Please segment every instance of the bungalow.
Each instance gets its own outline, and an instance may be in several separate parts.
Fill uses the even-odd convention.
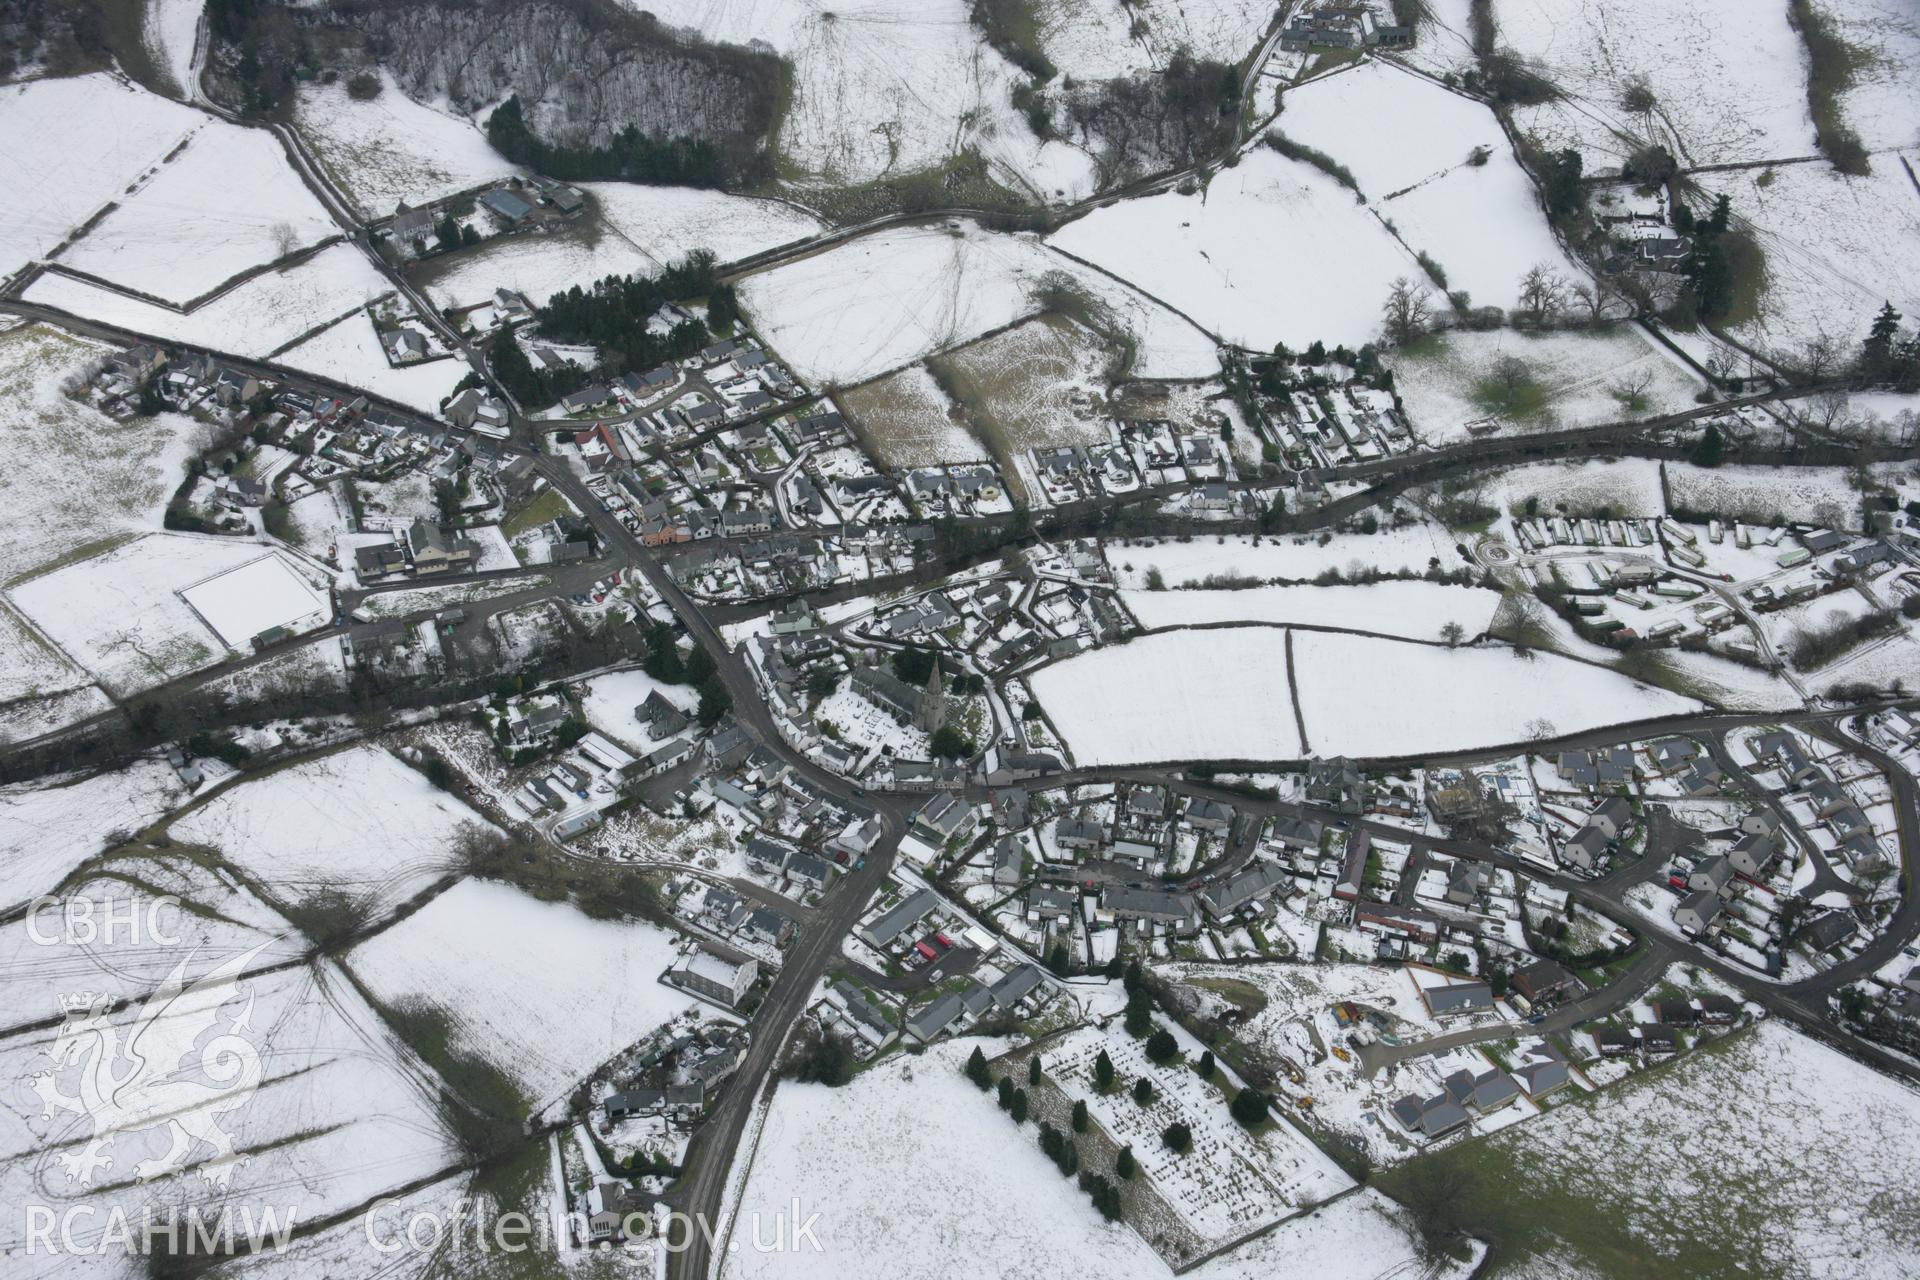
[[[1617,840],[1632,822],[1632,805],[1623,797],[1614,796],[1603,800],[1592,812],[1588,820],[1588,825],[1603,832],[1608,840]]]
[[[595,384],[583,388],[562,398],[561,407],[567,414],[577,414],[590,411],[606,405],[612,398],[610,390],[604,385]]]
[[[870,921],[856,927],[855,932],[864,941],[877,948],[885,949],[934,911],[938,904],[938,899],[931,889],[921,889]]]
[[[1639,1042],[1632,1029],[1620,1027],[1602,1027],[1592,1032],[1592,1036],[1599,1054],[1604,1057],[1615,1057],[1634,1052],[1637,1048]]]
[[[1234,817],[1233,807],[1202,797],[1196,797],[1189,802],[1184,816],[1187,824],[1197,829],[1214,832],[1224,832],[1230,828]]]
[[[1281,817],[1274,820],[1272,831],[1273,838],[1286,846],[1299,849],[1318,849],[1323,829],[1319,823],[1310,820]]]
[[[1852,936],[1856,930],[1856,923],[1846,911],[1830,910],[1816,917],[1801,927],[1795,936],[1794,941],[1805,946],[1810,952],[1819,953],[1833,949]]]
[[[1054,842],[1057,847],[1065,849],[1094,849],[1102,847],[1109,843],[1109,834],[1103,825],[1085,820],[1064,816],[1056,820],[1054,827]]]
[[[1773,810],[1763,808],[1755,810],[1742,817],[1739,827],[1743,833],[1768,837],[1776,836],[1782,827],[1781,819]]]
[[[1071,890],[1036,886],[1028,892],[1026,916],[1029,920],[1065,922],[1073,917],[1078,905],[1078,895]]]
[[[1560,862],[1587,871],[1593,871],[1605,856],[1610,841],[1604,831],[1589,824],[1560,845]]]
[[[1117,921],[1133,921],[1144,924],[1164,924],[1178,932],[1189,931],[1197,925],[1194,895],[1185,893],[1108,886],[1102,894],[1101,910]]]
[[[1278,864],[1266,861],[1256,861],[1225,879],[1199,890],[1198,899],[1207,914],[1217,920],[1223,919],[1240,909],[1265,897],[1284,885],[1291,878]]]
[[[1641,1023],[1633,1031],[1643,1051],[1649,1055],[1671,1055],[1678,1050],[1678,1034],[1675,1028],[1661,1023]]]
[[[1536,1100],[1570,1083],[1570,1068],[1568,1062],[1556,1052],[1549,1056],[1535,1059],[1514,1068],[1512,1074],[1521,1088],[1530,1099]]]
[[[1738,1018],[1741,1007],[1739,1003],[1725,995],[1707,994],[1695,998],[1693,1002],[1699,1012],[1699,1022],[1708,1025],[1729,1025]]]
[[[1363,902],[1356,906],[1355,923],[1362,927],[1398,934],[1424,944],[1431,944],[1439,940],[1440,922],[1438,918],[1416,910]]]
[[[990,988],[995,1005],[1004,1010],[1012,1009],[1042,984],[1042,976],[1039,970],[1031,964],[1023,964],[1007,973]]]
[[[1677,905],[1674,912],[1674,921],[1685,933],[1696,936],[1704,932],[1718,917],[1724,909],[1724,901],[1711,890],[1702,890],[1690,894]]]
[[[1696,865],[1688,878],[1688,887],[1693,890],[1722,894],[1734,877],[1734,869],[1727,857],[1721,855],[1707,858]]]
[[[1725,855],[1725,862],[1738,874],[1749,877],[1762,877],[1779,853],[1779,849],[1774,840],[1767,835],[1749,833],[1740,837]]]
[[[1482,981],[1475,981],[1422,987],[1421,991],[1430,1012],[1437,1017],[1447,1017],[1487,1010],[1493,1008],[1493,997],[1489,984]]]
[[[841,1010],[853,1032],[876,1052],[883,1050],[897,1038],[898,1033],[890,1019],[859,990],[840,978],[829,981],[827,994],[829,1001]]]
[[[906,1020],[905,1027],[907,1034],[921,1044],[931,1043],[960,1017],[964,1009],[961,996],[953,992],[945,992]]]
[[[420,360],[427,356],[427,347],[424,337],[416,331],[408,328],[390,329],[381,334],[381,342],[390,363],[397,364]]]
[[[1699,1019],[1699,1014],[1690,1001],[1674,999],[1659,999],[1651,1002],[1649,1007],[1657,1023],[1675,1026],[1693,1026]]]

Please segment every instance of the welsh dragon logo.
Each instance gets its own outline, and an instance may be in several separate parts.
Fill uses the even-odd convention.
[[[252,993],[236,1013],[223,1014],[224,1007],[240,999],[239,978],[260,947],[231,958],[189,983],[186,976],[190,956],[183,958],[129,1024],[113,1021],[109,996],[89,991],[61,998],[65,1020],[49,1052],[55,1069],[35,1075],[31,1086],[43,1104],[43,1119],[63,1111],[92,1124],[92,1136],[77,1149],[56,1155],[70,1185],[91,1186],[99,1171],[113,1168],[114,1157],[107,1153],[118,1136],[164,1129],[169,1145],[164,1154],[135,1163],[132,1176],[143,1181],[187,1168],[202,1144],[212,1150],[198,1170],[207,1183],[225,1188],[240,1160],[221,1118],[250,1101],[261,1080],[260,1054],[244,1033],[251,1031]]]

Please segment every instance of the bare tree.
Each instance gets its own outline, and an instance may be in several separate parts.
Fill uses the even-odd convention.
[[[1815,334],[1790,360],[1790,364],[1798,369],[1806,380],[1814,382],[1822,381],[1837,369],[1840,359],[1840,346],[1834,338],[1823,330]]]
[[[1608,388],[1610,394],[1630,412],[1639,412],[1647,406],[1647,397],[1654,380],[1653,371],[1649,368],[1643,368],[1626,374],[1614,381]]]
[[[1456,647],[1465,639],[1465,628],[1456,621],[1449,621],[1441,628],[1440,637],[1449,647]]]
[[[1597,279],[1591,282],[1578,282],[1570,288],[1570,295],[1584,313],[1588,324],[1597,326],[1603,318],[1608,304],[1616,296],[1613,287],[1603,280]]]
[[[291,254],[298,245],[298,237],[291,223],[283,220],[272,226],[271,233],[276,252],[276,258],[283,258]]]
[[[1566,281],[1546,263],[1537,263],[1524,274],[1520,285],[1519,307],[1537,320],[1546,320],[1557,314],[1564,304],[1566,293]]]
[[[1393,281],[1387,298],[1383,304],[1382,312],[1387,334],[1396,345],[1404,345],[1424,332],[1431,319],[1431,290],[1402,275]]]
[[[1737,364],[1735,355],[1730,349],[1723,347],[1716,347],[1706,360],[1706,370],[1716,385],[1724,386],[1732,382]]]
[[[1846,390],[1835,388],[1827,390],[1800,402],[1799,414],[1803,423],[1817,430],[1842,433],[1854,424],[1851,414],[1851,399]]]

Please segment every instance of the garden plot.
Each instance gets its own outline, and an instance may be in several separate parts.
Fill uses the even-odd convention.
[[[809,382],[853,386],[968,341],[1043,309],[1040,293],[1057,289],[1087,297],[1106,323],[1127,334],[1137,355],[1134,376],[1174,378],[1218,375],[1217,345],[1189,322],[1131,288],[1054,253],[1032,236],[994,233],[957,219],[945,226],[900,228],[876,232],[740,282],[741,298],[763,339]]]
[[[462,359],[451,357],[399,367],[390,366],[370,318],[357,311],[282,354],[277,362],[368,393],[437,418],[445,401],[453,395],[459,383],[473,371]]]
[[[324,962],[246,977],[187,1003],[188,1011],[157,1024],[187,1042],[172,1047],[190,1063],[170,1079],[175,1085],[194,1082],[194,1042],[216,1030],[244,1043],[229,1062],[243,1072],[235,1106],[216,1112],[218,1128],[232,1138],[235,1157],[215,1166],[209,1147],[195,1143],[186,1167],[143,1183],[134,1172],[169,1151],[167,1116],[180,1094],[165,1087],[126,1088],[96,1117],[112,1141],[101,1154],[112,1166],[89,1170],[85,1181],[69,1181],[58,1157],[83,1154],[94,1123],[83,1111],[44,1106],[31,1090],[11,1090],[0,1104],[0,1145],[17,1156],[0,1166],[0,1192],[10,1203],[44,1205],[75,1229],[75,1244],[99,1259],[126,1257],[127,1235],[112,1236],[115,1209],[137,1225],[143,1207],[192,1204],[207,1213],[225,1206],[257,1213],[270,1205],[303,1224],[350,1213],[384,1194],[437,1174],[460,1159],[435,1107],[436,1081],[424,1077],[348,982]],[[66,1097],[78,1094],[83,1071],[112,1064],[116,1044],[124,1047],[146,1005],[139,1001],[105,1016],[100,1038],[59,1025],[8,1041],[0,1063],[8,1079],[24,1081],[50,1071],[49,1085]],[[64,1035],[73,1055],[63,1063],[51,1059]],[[189,961],[188,977],[199,977],[206,966]],[[14,1235],[4,1249],[20,1250],[20,1236]],[[63,1258],[63,1275],[79,1272]]]
[[[1100,336],[1071,319],[1049,313],[941,356],[940,366],[949,372],[958,395],[973,405],[1012,457],[1033,450],[1107,442],[1109,435],[1106,395],[1109,382],[1117,367],[1120,354]]]
[[[1736,327],[1735,334],[1747,342],[1788,355],[1821,335],[1850,351],[1886,299],[1909,316],[1920,312],[1920,201],[1901,159],[1920,168],[1920,148],[1875,156],[1871,175],[1847,178],[1824,163],[1788,165],[1773,169],[1702,175],[1700,184],[1708,194],[1728,194],[1735,222],[1751,230],[1766,256],[1766,278],[1755,318]]]
[[[1774,526],[1791,519],[1839,528],[1858,527],[1861,500],[1845,469],[1837,467],[1770,468],[1738,466],[1704,469],[1682,464],[1668,464],[1667,477],[1672,503],[1677,508],[1721,515]]]
[[[4,912],[51,890],[77,865],[138,831],[183,799],[187,792],[171,768],[157,761],[142,761],[124,769],[58,785],[44,784],[0,788],[0,912]]]
[[[127,696],[224,661],[230,648],[181,594],[195,584],[261,558],[262,548],[256,543],[154,533],[31,579],[12,588],[12,602],[28,619],[114,694]]]
[[[840,394],[841,407],[859,423],[875,454],[885,466],[897,468],[982,461],[990,457],[987,449],[960,421],[960,411],[924,365],[916,365]]]
[[[1212,759],[1285,760],[1304,755],[1295,721],[1288,678],[1284,628],[1251,626],[1169,632],[1140,637],[1126,644],[1091,650],[1033,672],[1028,684],[1081,767]]]
[[[1786,4],[1755,6],[1747,0],[1706,0],[1677,9],[1661,0],[1500,0],[1493,7],[1501,41],[1534,64],[1567,96],[1543,106],[1515,109],[1517,125],[1551,148],[1574,147],[1583,153],[1588,174],[1614,168],[1645,140],[1659,141],[1687,166],[1815,155],[1812,123],[1808,113],[1804,46],[1789,22]],[[1627,87],[1644,78],[1656,105],[1650,116],[1628,110],[1623,100]]]
[[[1145,588],[1156,571],[1168,588],[1205,587],[1214,578],[1271,582],[1307,582],[1329,572],[1352,575],[1369,571],[1424,573],[1435,560],[1441,569],[1452,570],[1463,564],[1453,536],[1437,524],[1416,524],[1377,533],[1255,538],[1229,535],[1180,540],[1130,542],[1109,540],[1102,548],[1116,583],[1122,587]]]
[[[1301,631],[1293,635],[1294,675],[1312,753],[1325,756],[1402,757],[1427,751],[1468,750],[1701,710],[1700,701],[1638,683],[1611,670],[1551,654],[1524,658],[1503,647],[1454,649],[1394,640]]]
[[[117,199],[119,207],[60,255],[60,263],[134,290],[181,304],[209,292],[232,277],[338,234],[339,229],[289,166],[278,141],[265,129],[245,128],[215,120],[198,129],[186,145]]]
[[[0,138],[0,157],[10,177],[0,188],[0,277],[10,276],[28,261],[43,257],[159,162],[195,129],[208,121],[202,113],[147,92],[115,76],[101,73],[71,78],[48,77],[0,87],[0,118],[7,122]]]
[[[1432,335],[1392,355],[1396,383],[1413,429],[1429,445],[1464,440],[1468,423],[1491,418],[1505,431],[1555,430],[1641,419],[1693,407],[1693,396],[1705,383],[1629,325],[1598,331],[1558,331],[1531,333],[1503,330]]]
[[[420,911],[351,952],[346,962],[384,1005],[401,1007],[421,1001],[443,1012],[452,1022],[451,1049],[486,1060],[517,1082],[536,1106],[560,1097],[610,1057],[698,1003],[657,979],[677,958],[674,936],[650,924],[590,919],[569,903],[540,902],[510,885],[468,879],[446,891]],[[519,939],[522,945],[500,946],[502,939]]]
[[[811,213],[795,205],[776,200],[743,197],[705,189],[623,183],[592,183],[584,185],[597,205],[601,223],[664,266],[680,261],[696,250],[708,250],[723,264],[818,235],[826,225]]]
[[[543,305],[555,294],[576,285],[586,287],[609,275],[652,275],[659,269],[655,259],[634,242],[594,221],[584,221],[559,234],[496,237],[474,249],[423,263],[418,270],[418,282],[431,301],[441,308],[460,308],[491,301],[495,289],[516,291],[537,307]]]
[[[207,429],[182,415],[170,414],[121,422],[64,394],[63,384],[82,377],[115,348],[45,325],[23,325],[0,333],[0,485],[0,584],[97,549],[132,531],[158,529],[166,503]]]
[[[376,916],[411,897],[454,867],[459,835],[466,824],[484,825],[478,815],[383,750],[358,746],[236,785],[171,824],[173,838],[211,846],[281,900],[304,905],[329,894],[343,895]]]
[[[104,324],[152,337],[191,344],[230,355],[265,358],[361,308],[391,287],[356,246],[338,243],[295,265],[254,277],[186,315],[54,273],[41,276],[27,291],[27,299]]]
[[[371,101],[355,101],[346,90],[345,77],[333,85],[310,83],[297,86],[293,122],[331,176],[368,218],[392,215],[401,202],[413,208],[512,174],[517,170],[493,149],[482,130],[466,119],[433,108],[409,98],[381,71],[382,92]]]
[[[181,597],[234,652],[245,652],[255,638],[271,630],[298,634],[328,623],[332,604],[324,591],[318,591],[279,554],[266,554],[180,590]]]
[[[1115,203],[1068,224],[1050,238],[1053,244],[1112,272],[1231,342],[1263,349],[1280,342],[1302,349],[1316,340],[1359,346],[1377,334],[1381,303],[1395,277],[1420,274],[1415,261],[1348,190],[1316,169],[1258,145],[1237,166],[1214,175],[1204,195],[1173,192]]]
[[[1627,1259],[1674,1274],[1742,1274],[1886,1280],[1910,1274],[1920,1240],[1920,1098],[1914,1090],[1770,1019],[1660,1070],[1636,1073],[1618,1085],[1558,1107],[1537,1121],[1452,1155],[1474,1174],[1473,1207],[1532,1243],[1571,1248],[1606,1274],[1618,1274],[1610,1262]]]
[[[1232,622],[1279,623],[1360,631],[1421,640],[1437,640],[1447,625],[1457,625],[1466,639],[1478,636],[1489,626],[1503,598],[1498,591],[1418,581],[1387,581],[1361,586],[1274,586],[1232,590],[1123,591],[1122,600],[1144,628],[1152,629]]]
[[[1081,1192],[1037,1149],[1032,1125],[1016,1127],[960,1070],[975,1041],[936,1044],[920,1057],[890,1059],[840,1089],[784,1082],[776,1092],[745,1170],[733,1221],[736,1241],[758,1213],[765,1224],[800,1196],[804,1214],[823,1208],[817,1232],[823,1252],[762,1253],[743,1247],[720,1252],[725,1280],[888,1280],[901,1274],[969,1273],[1010,1277],[1098,1275],[1116,1280],[1164,1280],[1168,1266],[1126,1225],[1104,1223]],[[1386,1275],[1417,1270],[1414,1246],[1395,1206],[1364,1190],[1296,1219],[1188,1273],[1200,1280],[1249,1280],[1274,1275]],[[831,1201],[813,1199],[820,1188],[832,1188]]]

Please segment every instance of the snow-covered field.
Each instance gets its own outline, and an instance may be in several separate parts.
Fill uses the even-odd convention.
[[[880,460],[891,468],[985,460],[989,451],[955,416],[955,406],[928,370],[917,364],[842,394],[841,403],[862,427]]]
[[[1167,587],[1199,586],[1216,574],[1270,581],[1305,582],[1328,570],[1426,571],[1436,558],[1443,569],[1459,568],[1462,562],[1453,537],[1438,525],[1417,524],[1369,535],[1357,534],[1254,538],[1230,535],[1150,542],[1107,541],[1103,552],[1119,586],[1143,589],[1152,571],[1158,571]]]
[[[1497,1180],[1492,1193],[1511,1195],[1522,1209],[1542,1193],[1558,1204],[1590,1204],[1602,1220],[1617,1223],[1650,1266],[1660,1268],[1702,1238],[1729,1259],[1729,1273],[1884,1280],[1912,1275],[1920,1239],[1920,1093],[1771,1019],[1708,1052],[1695,1052],[1664,1072],[1646,1072],[1490,1140],[1482,1176]]]
[[[1832,338],[1842,350],[1852,350],[1885,300],[1909,316],[1920,313],[1920,200],[1903,162],[1920,167],[1920,149],[1909,134],[1906,152],[1878,154],[1868,177],[1846,177],[1823,163],[1780,166],[1773,169],[1702,175],[1706,192],[1728,194],[1735,221],[1751,229],[1766,256],[1766,282],[1757,317],[1736,329],[1737,336],[1764,349],[1792,353],[1817,335]]]
[[[454,1027],[453,1048],[488,1061],[517,1081],[535,1103],[542,1103],[564,1093],[608,1058],[698,1002],[657,980],[676,958],[675,937],[650,924],[592,920],[570,904],[542,902],[513,887],[490,881],[465,880],[441,894],[423,909],[349,953],[347,964],[386,1006],[421,1000],[447,1013]]]
[[[197,35],[198,21],[205,8],[205,0],[147,0],[142,38],[158,68],[166,74],[182,98],[187,95]]]
[[[666,25],[693,29],[709,40],[770,47],[792,64],[792,92],[775,140],[784,160],[802,173],[801,184],[854,184],[934,167],[965,149],[977,148],[1012,169],[1011,178],[1051,190],[1063,183],[1075,195],[1090,188],[1092,163],[1062,142],[1040,146],[1010,100],[1011,86],[1026,78],[980,38],[963,0],[870,0],[856,7],[825,8],[750,0],[648,0],[644,7]]]
[[[453,357],[395,368],[387,362],[371,319],[363,313],[353,313],[282,354],[278,363],[347,385],[353,386],[431,416],[438,416],[441,404],[472,370],[463,360]]]
[[[1390,580],[1363,586],[1275,586],[1230,590],[1124,591],[1121,598],[1143,626],[1150,629],[1224,622],[1265,622],[1348,629],[1423,640],[1438,639],[1445,624],[1457,623],[1469,639],[1480,634],[1490,623],[1503,598],[1498,591],[1417,581]]]
[[[190,343],[237,356],[267,357],[309,333],[352,313],[391,288],[358,248],[339,243],[289,268],[256,276],[186,315],[53,273],[39,277],[27,292],[27,299],[89,319],[138,333]]]
[[[960,395],[977,403],[987,420],[997,425],[1009,449],[1016,452],[1075,444],[1105,443],[1110,437],[1103,393],[1120,360],[1120,353],[1098,335],[1069,318],[1049,314],[962,347],[943,358],[942,367],[953,371]]]
[[[1143,70],[1163,68],[1174,53],[1185,50],[1195,56],[1235,64],[1255,48],[1275,14],[1272,6],[1259,0],[1184,0],[1174,4],[1130,5],[1120,0],[1041,0],[1032,6],[1037,40],[1061,74],[1079,81],[1118,78]]]
[[[584,184],[597,203],[601,221],[663,266],[679,261],[698,248],[709,250],[723,264],[810,237],[826,229],[823,221],[795,205],[776,200],[745,197],[705,189],[614,183]]]
[[[110,690],[125,696],[220,662],[228,656],[228,646],[182,593],[194,585],[263,557],[263,548],[255,542],[173,534],[153,534],[38,576],[11,588],[14,606]],[[221,617],[244,626],[245,604],[223,601],[217,593],[205,599]],[[245,639],[234,647],[245,652]]]
[[[105,73],[69,78],[45,78],[0,87],[0,157],[9,179],[0,185],[0,277],[10,276],[29,260],[42,257],[159,161],[207,118],[201,113],[152,94]]]
[[[890,1280],[902,1273],[992,1275],[1017,1280],[1096,1275],[1116,1280],[1163,1280],[1168,1266],[1128,1226],[1104,1223],[1071,1179],[1063,1178],[1036,1145],[1033,1126],[1016,1126],[960,1071],[972,1040],[939,1044],[921,1056],[894,1058],[840,1089],[783,1082],[766,1116],[731,1227],[739,1248],[717,1250],[726,1280],[765,1276],[797,1280]],[[1412,1241],[1396,1208],[1372,1191],[1361,1191],[1294,1219],[1189,1273],[1201,1280],[1239,1280],[1286,1274],[1377,1280],[1418,1271]],[[802,1219],[817,1210],[820,1251],[765,1253],[752,1248],[752,1223],[759,1214],[764,1239],[771,1237],[775,1213],[790,1211],[799,1196]]]
[[[382,91],[373,101],[357,102],[348,95],[344,79],[332,85],[310,83],[297,86],[293,122],[333,178],[369,218],[391,215],[400,201],[414,207],[513,173],[515,169],[491,147],[482,131],[464,118],[415,101],[396,88],[390,77],[381,71]]]
[[[476,813],[383,750],[358,746],[239,784],[171,824],[173,838],[212,846],[275,895],[292,902],[307,902],[334,890],[378,915],[424,888],[453,865],[457,834],[464,824],[484,825]]]
[[[1704,0],[1677,8],[1661,0],[1498,0],[1493,9],[1502,42],[1536,64],[1568,96],[1541,107],[1515,109],[1517,125],[1552,147],[1574,146],[1583,152],[1587,173],[1613,168],[1645,140],[1658,140],[1687,166],[1814,155],[1815,150],[1806,97],[1806,59],[1801,39],[1789,24],[1786,5],[1755,5],[1746,0]],[[1652,119],[1627,111],[1621,97],[1637,76],[1645,79],[1657,103]]]
[[[289,166],[277,140],[269,132],[212,120],[196,131],[188,143],[118,200],[119,207],[60,255],[61,264],[181,305],[208,292],[239,273],[338,234],[339,229]]]
[[[180,595],[231,649],[243,653],[254,637],[276,627],[299,633],[327,621],[331,608],[328,596],[300,575],[281,555],[267,553],[180,590]]]
[[[1490,416],[1484,396],[1501,390],[1489,385],[1499,361],[1511,357],[1522,362],[1541,391],[1539,414],[1521,420],[1500,416],[1502,431],[1564,429],[1644,418],[1693,407],[1693,396],[1705,383],[1630,325],[1599,331],[1457,331],[1427,339],[1409,352],[1395,352],[1391,361],[1411,425],[1424,441],[1438,443],[1466,438],[1465,423]]]
[[[0,332],[0,488],[0,582],[6,582],[114,536],[159,528],[165,504],[183,475],[187,458],[203,439],[206,428],[174,413],[120,422],[63,394],[63,383],[80,376],[115,350],[112,346],[44,325],[24,325]]]
[[[1066,225],[1050,242],[1133,283],[1227,340],[1262,349],[1281,341],[1301,349],[1315,340],[1359,346],[1379,331],[1379,308],[1396,276],[1420,274],[1416,263],[1351,192],[1317,170],[1257,145],[1235,167],[1216,174],[1204,195],[1173,192],[1115,203]]]
[[[499,238],[470,251],[424,264],[418,277],[430,301],[443,308],[471,306],[491,299],[494,290],[504,288],[518,292],[536,306],[543,305],[556,293],[577,284],[584,287],[608,275],[652,274],[658,268],[654,259],[634,242],[595,223],[584,222],[566,232],[552,235],[527,235]]]
[[[1159,632],[1039,668],[1028,682],[1080,765],[1149,763],[1199,759],[1288,760],[1309,754],[1396,757],[1425,751],[1474,749],[1700,709],[1700,702],[1636,683],[1609,670],[1550,654],[1524,659],[1505,648],[1451,648],[1387,638],[1306,631],[1292,632],[1292,673],[1308,740],[1302,744],[1293,712],[1285,627],[1254,625]]]
[[[1828,0],[1820,7],[1843,39],[1865,54],[1854,69],[1853,84],[1841,98],[1842,116],[1870,150],[1911,145],[1920,134],[1920,110],[1911,89],[1920,79],[1920,26],[1906,0]],[[1892,161],[1875,158],[1875,168]]]
[[[1028,679],[1035,696],[1065,740],[1078,766],[1206,759],[1298,759],[1304,754],[1292,709],[1283,628],[1254,626],[1160,633],[1092,651],[1041,668]]]
[[[1506,648],[1454,649],[1398,641],[1301,631],[1294,634],[1294,673],[1312,751],[1317,755],[1402,756],[1428,751],[1472,749],[1701,709],[1698,701],[1637,683],[1613,672],[1552,654],[1523,659]]]
[[[182,1001],[136,1043],[185,1062],[175,1074],[124,1050],[146,1006],[142,999],[105,1016],[104,1032],[68,1031],[60,1024],[8,1040],[0,1056],[0,1072],[15,1082],[49,1072],[48,1085],[69,1097],[94,1098],[82,1075],[126,1062],[128,1081],[144,1084],[94,1104],[94,1113],[44,1106],[31,1089],[10,1090],[0,1104],[0,1144],[12,1157],[0,1169],[0,1192],[10,1204],[44,1206],[73,1228],[72,1242],[57,1259],[42,1245],[31,1257],[17,1228],[0,1245],[0,1267],[16,1275],[135,1276],[146,1270],[130,1236],[113,1222],[141,1223],[143,1207],[192,1205],[209,1214],[226,1205],[255,1218],[270,1205],[279,1219],[306,1223],[353,1212],[384,1193],[430,1176],[459,1159],[435,1106],[435,1081],[420,1074],[374,1013],[333,967],[322,961],[242,978],[210,995]],[[182,1090],[199,1106],[209,1089],[198,1071],[203,1061],[210,1074],[227,1067],[236,1087],[201,1115],[232,1138],[234,1158],[215,1164],[213,1149],[190,1138],[181,1168],[162,1165],[155,1181],[137,1180],[134,1170],[169,1153],[168,1116],[189,1116]],[[102,1154],[113,1162],[78,1182],[68,1179],[57,1158],[82,1152],[97,1120],[111,1144]],[[197,978],[210,966],[190,961],[186,977]],[[110,997],[119,978],[102,965]],[[195,1046],[213,1045],[203,1060]]]
[[[1496,474],[1480,486],[1481,499],[1506,514],[1524,512],[1527,499],[1537,499],[1540,512],[1550,514],[1563,508],[1575,512],[1590,512],[1605,507],[1622,516],[1657,516],[1665,513],[1665,500],[1660,481],[1660,463],[1647,458],[1586,459],[1570,462],[1529,464]]]
[[[1679,463],[1667,465],[1669,491],[1675,506],[1697,511],[1716,512],[1777,524],[1791,519],[1836,527],[1856,527],[1859,519],[1860,495],[1849,481],[1847,469],[1836,467],[1773,468],[1731,465],[1707,470]]]
[[[52,890],[73,868],[124,836],[130,836],[183,799],[186,793],[173,771],[160,761],[141,761],[124,770],[94,775],[80,780],[0,788],[0,912]]]
[[[965,222],[936,227],[911,227],[877,232],[741,282],[741,299],[766,341],[809,381],[852,386],[975,338],[1040,309],[1033,299],[1034,291],[1059,279],[1095,297],[1136,340],[1140,357],[1134,373],[1143,377],[1200,377],[1219,372],[1214,342],[1190,324],[1124,286],[1050,252],[1031,236],[992,233]]]

